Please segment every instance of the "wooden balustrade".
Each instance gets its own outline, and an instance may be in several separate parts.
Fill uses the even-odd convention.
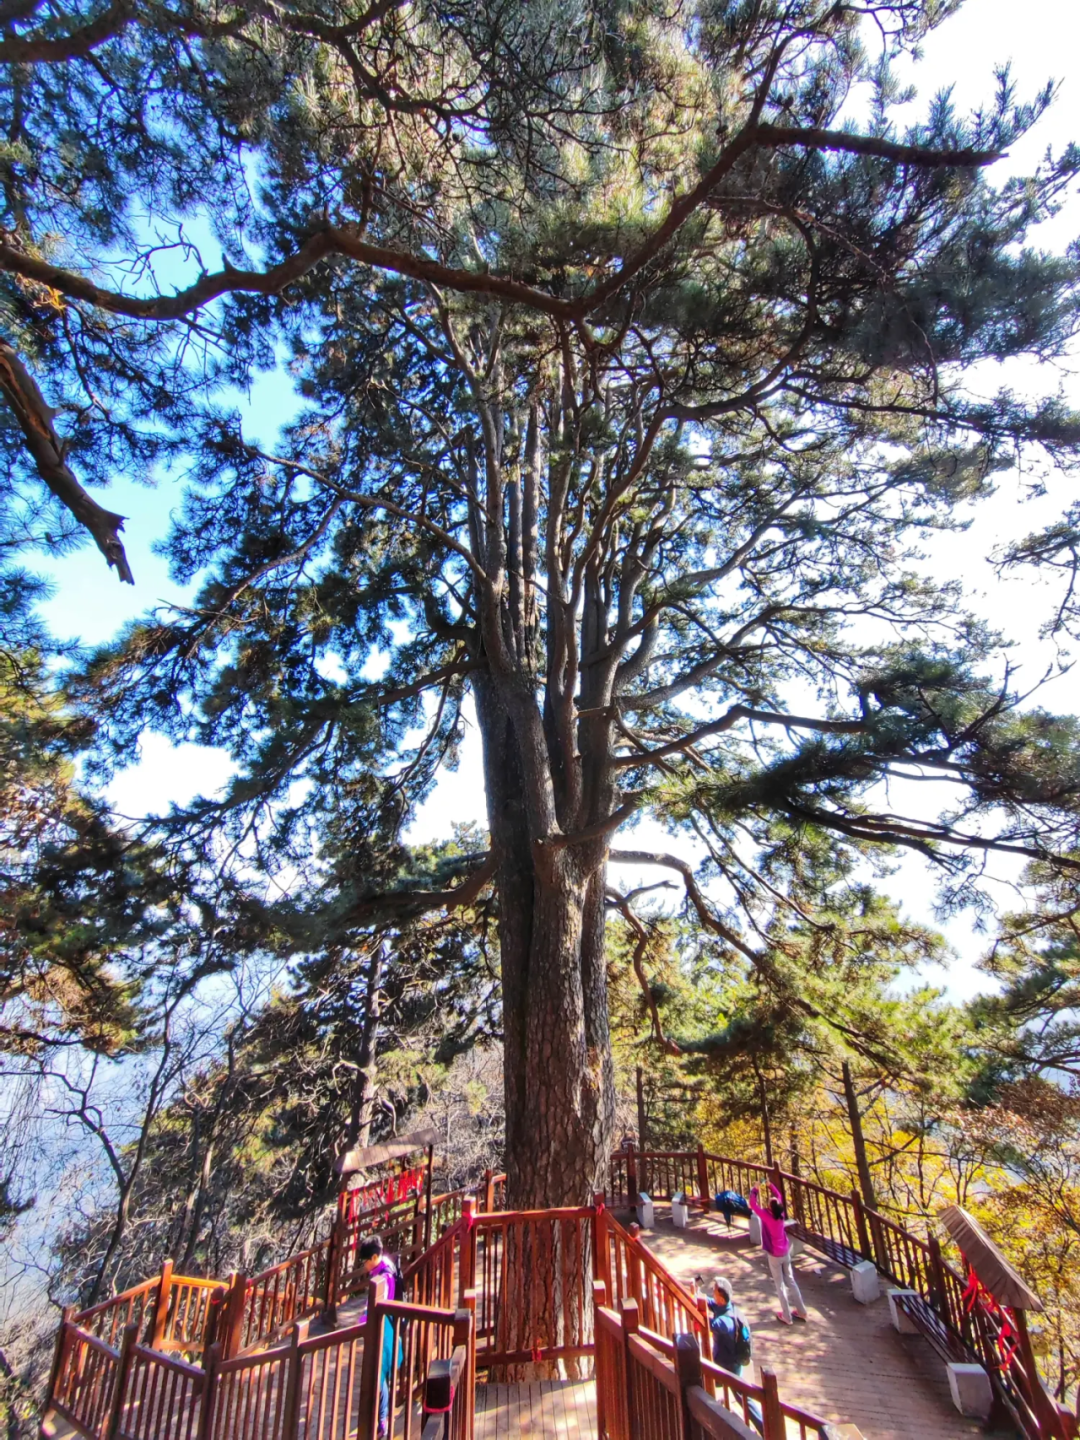
[[[422,1194],[425,1188],[427,1177],[427,1162],[401,1172],[342,1192],[339,1201],[339,1211],[348,1224],[352,1224],[363,1215],[375,1210],[395,1205]]]
[[[706,1194],[711,1197],[725,1190],[729,1190],[746,1197],[754,1185],[759,1185],[773,1178],[773,1173],[767,1166],[705,1152],[704,1158],[707,1181]]]
[[[130,1349],[130,1364],[122,1390],[117,1433],[118,1440],[197,1440],[201,1421],[208,1376],[205,1369],[145,1345],[135,1344]]]
[[[593,1206],[529,1212],[506,1212],[477,1216],[469,1231],[470,1241],[463,1263],[467,1286],[476,1290],[477,1363],[487,1367],[581,1357],[592,1353],[591,1308]],[[538,1328],[534,1311],[514,1302],[513,1297],[535,1289],[539,1282],[546,1286],[546,1307]]]
[[[403,1268],[403,1296],[413,1303],[446,1309],[455,1306],[468,1286],[463,1265],[463,1251],[467,1247],[473,1212],[470,1197],[466,1197],[470,1202],[466,1207],[466,1213],[454,1225],[450,1227],[417,1259]]]
[[[427,1226],[420,1205],[420,1195],[381,1206],[344,1221],[338,1232],[340,1239],[335,1247],[334,1262],[335,1274],[333,1280],[335,1298],[339,1299],[363,1291],[367,1284],[366,1276],[358,1267],[357,1251],[363,1239],[376,1233],[380,1236],[386,1249],[398,1256],[403,1266],[409,1264],[424,1251]]]
[[[74,1314],[71,1318],[79,1328],[117,1348],[123,1331],[129,1324],[135,1324],[141,1332],[147,1327],[155,1308],[163,1277],[157,1276],[104,1301]]]
[[[727,1373],[707,1359],[708,1308],[674,1279],[635,1231],[621,1226],[599,1197],[595,1206],[530,1212],[504,1212],[505,1178],[487,1172],[478,1199],[463,1190],[435,1198],[422,1210],[418,1192],[367,1209],[343,1199],[329,1238],[255,1277],[220,1280],[175,1276],[167,1261],[161,1275],[62,1321],[47,1403],[87,1440],[301,1440],[373,1440],[378,1423],[377,1357],[385,1341],[394,1349],[393,1423],[408,1440],[471,1440],[471,1400],[467,1422],[460,1394],[473,1391],[476,1369],[595,1357],[600,1440],[744,1435],[748,1422],[763,1426],[766,1440],[812,1440],[825,1434],[822,1420],[782,1401],[768,1371],[759,1387]],[[724,1188],[744,1193],[766,1180],[778,1185],[805,1240],[845,1264],[870,1258],[890,1280],[918,1296],[926,1319],[987,1367],[1005,1405],[1025,1440],[1074,1440],[1075,1422],[1046,1395],[1029,1349],[1002,1357],[992,1318],[965,1304],[965,1279],[942,1258],[940,1247],[848,1195],[777,1169],[706,1152],[621,1151],[610,1159],[607,1194],[630,1199],[648,1184],[655,1199],[681,1192],[701,1200]],[[363,1324],[308,1337],[306,1319],[369,1283],[356,1270],[356,1250],[364,1235],[376,1232],[403,1257],[404,1293],[393,1303],[375,1293]],[[547,1288],[547,1310],[538,1324],[514,1298],[539,1279]],[[433,1405],[433,1376],[451,1397],[444,1410]],[[203,1356],[201,1369],[180,1356]],[[467,1356],[457,1353],[467,1331]],[[273,1343],[292,1327],[287,1344]]]
[[[450,1356],[433,1360],[428,1368],[421,1419],[423,1440],[471,1440],[475,1409],[475,1329],[473,1311],[464,1308],[455,1318],[453,1337],[454,1347]]]
[[[163,1275],[160,1295],[153,1332],[152,1349],[168,1352],[178,1352],[192,1355],[201,1354],[204,1349],[213,1295],[222,1287],[219,1280],[194,1277],[172,1276],[170,1266],[167,1277]]]
[[[94,1440],[104,1435],[112,1409],[120,1358],[119,1350],[97,1335],[85,1331],[73,1321],[63,1321],[61,1329],[58,1358],[49,1403],[79,1434]]]
[[[699,1196],[699,1176],[696,1152],[639,1151],[635,1151],[636,1165],[636,1187],[639,1192],[644,1191],[653,1199],[670,1200],[676,1193],[681,1193],[693,1200]]]
[[[238,1343],[231,1352],[247,1352],[280,1336],[296,1321],[316,1314],[327,1302],[329,1240],[323,1242],[243,1281],[240,1304],[242,1312],[241,1327]]]
[[[661,1335],[670,1336],[679,1331],[691,1332],[704,1339],[708,1332],[704,1302],[697,1299],[671,1275],[635,1232],[635,1226],[629,1232],[605,1209],[598,1215],[598,1249],[602,1272],[598,1276],[606,1284],[609,1303],[620,1308],[625,1300],[633,1300],[639,1308],[641,1323]]]
[[[596,1369],[598,1440],[725,1440],[756,1440],[755,1432],[703,1387],[702,1362],[697,1335],[681,1334],[669,1340],[641,1327],[638,1304],[628,1299],[619,1313],[599,1303],[596,1313]],[[765,1440],[783,1440],[783,1430],[774,1429],[765,1433]]]

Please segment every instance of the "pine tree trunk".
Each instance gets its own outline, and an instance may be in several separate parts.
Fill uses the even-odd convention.
[[[349,1122],[344,1149],[368,1146],[377,1090],[377,1069],[376,1050],[381,1009],[379,994],[384,962],[382,943],[377,943],[373,950],[366,980],[365,1012],[357,1055],[357,1071]]]
[[[520,759],[512,727],[489,687],[477,686],[492,844],[499,863],[495,879],[498,898],[504,1022],[507,1206],[518,1209],[588,1204],[603,1180],[614,1131],[614,1091],[608,1027],[607,982],[604,961],[604,865],[580,857],[575,846],[545,851],[531,843],[525,810]]]
[[[843,1084],[863,1202],[868,1208],[876,1210],[876,1197],[871,1175],[859,1107],[850,1064],[845,1059],[842,1063]]]

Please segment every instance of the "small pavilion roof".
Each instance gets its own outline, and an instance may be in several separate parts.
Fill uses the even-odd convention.
[[[984,1288],[998,1303],[1017,1310],[1043,1311],[1042,1303],[975,1219],[958,1205],[950,1205],[938,1212],[939,1218],[972,1267]]]
[[[439,1138],[439,1133],[433,1129],[424,1129],[375,1145],[353,1149],[338,1156],[334,1167],[338,1174],[347,1174],[372,1168],[412,1154],[435,1144]]]

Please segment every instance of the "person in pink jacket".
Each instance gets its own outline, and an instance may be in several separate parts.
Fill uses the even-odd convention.
[[[755,1186],[750,1190],[749,1205],[761,1224],[762,1246],[766,1253],[769,1267],[781,1307],[776,1317],[784,1324],[792,1324],[792,1305],[796,1319],[807,1321],[806,1307],[794,1276],[791,1260],[790,1242],[785,1225],[785,1213],[781,1193],[770,1181],[771,1198],[767,1210],[759,1202],[759,1187]]]

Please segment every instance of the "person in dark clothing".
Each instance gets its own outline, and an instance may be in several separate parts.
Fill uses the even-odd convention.
[[[732,1287],[729,1280],[720,1276],[713,1283],[707,1300],[709,1312],[713,1362],[736,1377],[741,1378],[743,1369],[750,1361],[752,1353],[752,1340],[750,1328],[734,1304]],[[763,1434],[763,1418],[760,1406],[748,1397],[746,1401],[750,1423]],[[695,1276],[695,1294],[701,1294],[702,1276]]]
[[[751,1338],[749,1329],[732,1300],[732,1286],[726,1278],[719,1278],[714,1281],[711,1294],[708,1298],[713,1361],[736,1376],[741,1376],[743,1368],[749,1361],[751,1350]]]
[[[724,1216],[727,1227],[731,1229],[733,1216],[737,1215],[749,1218],[750,1212],[750,1207],[743,1196],[731,1190],[723,1190],[716,1194],[714,1200],[715,1208]]]

